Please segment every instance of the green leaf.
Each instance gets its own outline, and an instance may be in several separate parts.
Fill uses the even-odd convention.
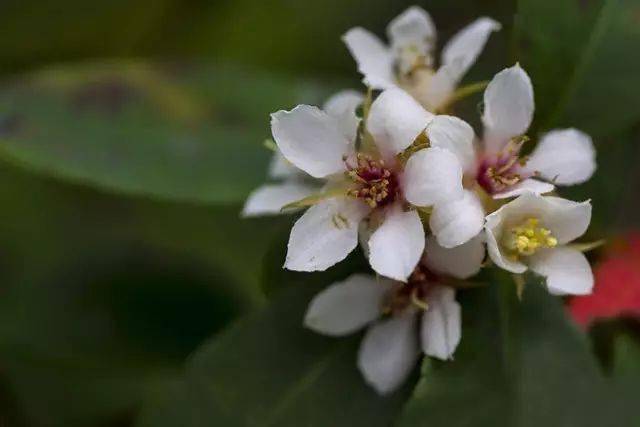
[[[453,361],[441,363],[427,363],[423,368],[423,375],[405,408],[399,426],[435,425],[462,426],[494,426],[589,425],[618,425],[605,423],[592,409],[601,408],[604,404],[602,389],[605,383],[587,347],[583,336],[566,320],[560,300],[549,295],[539,283],[528,283],[522,303],[517,301],[513,284],[503,275],[502,284],[489,287],[459,293],[463,312],[463,325],[462,340]]]
[[[49,69],[5,86],[0,92],[0,157],[37,172],[107,190],[166,199],[210,204],[242,202],[249,192],[263,181],[271,153],[262,147],[262,142],[269,134],[269,112],[290,107],[303,100],[310,103],[319,101],[321,91],[312,85],[289,79],[227,66],[162,67],[141,63],[97,63]]]
[[[182,356],[203,338],[218,329],[229,320],[230,315],[224,303],[199,290],[185,289],[190,286],[183,277],[179,287],[156,289],[151,286],[165,287],[157,281],[142,286],[138,283],[128,282],[109,290],[110,294],[100,295],[104,290],[81,283],[83,290],[75,289],[76,295],[68,295],[69,289],[57,283],[36,286],[22,282],[24,289],[5,296],[2,306],[0,337],[0,356],[3,361],[3,372],[10,389],[29,418],[29,425],[48,427],[84,426],[98,420],[125,416],[140,404],[144,396],[168,379],[178,376]]]
[[[406,389],[386,398],[380,397],[364,383],[356,367],[356,352],[360,337],[342,338],[327,338],[302,328],[303,314],[310,299],[320,288],[301,281],[282,292],[268,308],[246,319],[201,348],[188,363],[186,374],[187,387],[181,387],[178,396],[158,400],[165,402],[143,410],[138,426],[152,426],[174,425],[162,415],[175,412],[169,405],[189,406],[184,410],[184,419],[195,420],[189,427],[210,425],[241,426],[352,426],[356,425],[387,426],[392,422],[406,395]]]
[[[119,425],[134,417],[143,400],[180,375],[184,359],[201,341],[225,326],[240,313],[265,301],[259,285],[261,262],[275,227],[281,220],[268,219],[242,220],[239,216],[240,206],[214,208],[120,197],[65,184],[24,172],[0,163],[0,181],[10,183],[0,195],[0,240],[2,244],[0,262],[0,392],[0,424],[40,427],[83,427],[107,423]]]
[[[640,344],[637,339],[627,334],[623,334],[618,337],[615,343],[614,352],[613,374],[617,381],[625,381],[629,383],[637,385],[640,378]]]
[[[609,379],[611,385],[611,389],[609,393],[611,404],[608,412],[612,414],[616,414],[619,421],[614,418],[610,425],[617,425],[633,427],[640,425],[640,417],[636,409],[637,401],[637,389],[640,378],[640,346],[636,333],[635,340],[627,331],[616,338],[614,349],[614,359],[612,375]]]
[[[591,55],[585,62],[583,70],[579,70],[576,77],[575,90],[571,95],[564,118],[560,123],[568,125],[574,122],[596,136],[605,135],[631,127],[640,120],[640,88],[638,84],[638,76],[640,72],[640,56],[633,54],[640,43],[640,4],[634,0],[608,0],[600,14],[598,25],[594,30],[595,46]]]
[[[518,50],[515,60],[520,61],[530,76],[535,89],[536,105],[536,119],[545,126],[552,120],[556,120],[566,106],[567,98],[571,96],[570,92],[575,85],[576,73],[583,67],[598,40],[594,33],[605,4],[609,0],[581,1],[576,0],[554,1],[518,0],[514,33],[516,37]]]
[[[627,128],[640,118],[640,89],[636,82],[640,69],[640,58],[633,54],[640,42],[639,6],[636,0],[573,0],[555,1],[519,0],[515,34],[520,48],[516,59],[521,62],[531,76],[534,85],[536,98],[536,118],[539,129],[548,129],[555,126],[573,126],[581,128],[595,136],[600,136]]]
[[[70,427],[91,425],[101,420],[129,418],[146,395],[170,379],[179,375],[183,360],[201,341],[227,324],[238,314],[239,306],[231,292],[223,288],[235,284],[226,277],[217,277],[196,270],[176,260],[153,256],[145,249],[129,256],[121,254],[125,247],[119,244],[116,259],[109,259],[103,248],[94,246],[92,251],[100,261],[87,256],[80,260],[69,260],[69,254],[79,253],[86,247],[77,242],[54,246],[61,253],[44,260],[37,252],[21,259],[29,267],[16,278],[3,274],[3,287],[0,302],[0,358],[2,362],[2,382],[31,427]]]
[[[217,425],[218,420],[212,420],[208,423],[203,420],[198,412],[195,408],[194,402],[200,401],[203,397],[191,392],[192,390],[184,380],[178,380],[167,384],[152,391],[147,397],[146,401],[136,419],[135,426],[140,427],[178,426],[189,427],[204,427],[208,425]]]

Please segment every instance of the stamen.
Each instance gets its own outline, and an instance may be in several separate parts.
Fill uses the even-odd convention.
[[[492,194],[498,193],[506,190],[532,175],[533,174],[524,169],[528,159],[526,156],[520,157],[519,153],[522,146],[528,140],[528,136],[521,136],[512,139],[508,142],[502,151],[496,155],[486,159],[481,164],[477,176],[478,183],[484,188],[487,193]]]
[[[552,248],[557,246],[557,240],[552,234],[550,230],[540,226],[537,218],[532,217],[523,222],[521,225],[513,227],[505,238],[504,244],[509,250],[513,252],[514,257],[523,256],[529,256],[535,254],[539,249],[546,248]]]
[[[497,175],[501,175],[509,171],[519,160],[519,158],[515,156],[511,156],[506,163],[502,166],[495,172]]]
[[[337,229],[342,229],[347,228],[349,227],[349,223],[348,219],[341,214],[336,214],[332,216],[332,222]]]
[[[382,309],[383,314],[398,314],[410,307],[415,307],[421,310],[428,310],[429,308],[427,301],[431,287],[435,283],[439,283],[437,276],[420,263],[404,284],[399,284],[387,297]]]
[[[352,165],[345,157],[344,160],[347,169],[346,176],[358,186],[346,192],[350,197],[360,198],[372,208],[387,204],[393,201],[399,190],[399,186],[391,170],[385,167],[384,161],[380,159],[374,159],[370,156],[360,152],[356,156],[356,166]]]
[[[412,290],[411,297],[411,301],[413,305],[424,311],[428,310],[429,308],[428,304],[424,301],[419,298],[418,295],[418,291],[420,291],[416,288]]]

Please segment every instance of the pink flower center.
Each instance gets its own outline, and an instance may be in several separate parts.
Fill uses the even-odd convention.
[[[393,202],[399,194],[400,189],[397,177],[391,169],[386,167],[384,161],[380,159],[375,159],[362,153],[358,153],[356,159],[356,164],[354,165],[345,159],[347,170],[346,174],[355,184],[355,188],[349,189],[348,194],[353,197],[362,199],[372,208],[384,206]]]
[[[476,179],[479,185],[489,194],[496,194],[507,190],[511,187],[530,177],[532,173],[526,170],[525,166],[528,159],[519,155],[520,149],[526,139],[522,138],[516,141],[510,141],[507,145],[504,150],[495,155],[484,158],[479,165]]]

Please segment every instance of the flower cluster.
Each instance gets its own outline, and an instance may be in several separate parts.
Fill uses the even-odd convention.
[[[276,152],[269,173],[276,182],[257,189],[248,199],[243,212],[246,217],[308,208],[292,227],[284,268],[297,271],[323,271],[344,259],[360,245],[371,266],[372,274],[355,274],[326,288],[311,301],[304,322],[305,326],[324,335],[345,335],[367,327],[358,357],[358,366],[367,382],[381,394],[395,390],[409,374],[421,354],[445,360],[451,359],[461,338],[461,308],[455,298],[456,290],[486,266],[494,265],[520,276],[528,270],[544,278],[551,294],[589,294],[594,284],[591,268],[580,248],[571,243],[586,232],[592,215],[590,201],[576,202],[554,196],[555,185],[574,185],[588,180],[595,170],[595,152],[590,137],[577,129],[553,129],[541,137],[529,155],[522,155],[534,110],[533,88],[527,73],[517,64],[498,73],[485,88],[482,118],[484,128],[480,138],[466,121],[449,114],[454,103],[470,90],[456,87],[481,52],[491,33],[500,29],[500,24],[489,18],[480,18],[458,33],[445,46],[437,63],[434,53],[436,29],[428,13],[412,6],[388,25],[389,47],[363,28],[353,28],[342,38],[356,61],[367,90],[365,94],[347,90],[330,98],[321,109],[307,104],[271,115],[271,126]]]

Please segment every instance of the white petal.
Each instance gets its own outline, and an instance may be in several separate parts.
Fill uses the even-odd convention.
[[[369,241],[372,235],[375,230],[372,228],[370,219],[365,217],[360,223],[358,233],[359,243],[364,255],[368,260],[370,256]]]
[[[425,110],[414,98],[401,89],[388,89],[381,93],[372,105],[367,120],[367,129],[373,137],[376,145],[385,157],[394,156],[410,146],[418,136],[427,126],[434,116]]]
[[[477,235],[482,229],[484,224],[485,212],[481,202],[475,193],[469,190],[464,190],[463,196],[459,199],[436,204],[433,209],[429,222],[430,228],[432,232],[436,237],[440,245],[446,248],[452,248],[462,244],[468,241]]]
[[[242,216],[246,217],[281,213],[281,208],[288,204],[306,197],[320,190],[318,188],[294,182],[286,182],[282,184],[270,184],[264,185],[253,191],[249,196],[245,204],[242,212]]]
[[[356,114],[357,107],[362,103],[363,97],[361,93],[354,90],[345,90],[337,93],[330,97],[324,104],[323,109],[327,114],[337,119],[340,124],[342,131],[349,141],[355,141],[360,120]]]
[[[475,156],[474,141],[475,135],[472,127],[464,121],[456,117],[444,115],[437,115],[427,126],[426,132],[432,147],[442,148],[450,151],[456,155],[464,170],[470,170],[475,164]]]
[[[448,100],[455,89],[457,84],[455,69],[454,65],[442,65],[430,79],[427,86],[417,95],[419,99],[428,110],[435,112]]]
[[[363,96],[360,92],[350,89],[346,89],[338,92],[329,97],[325,102],[322,109],[328,114],[334,117],[338,117],[342,115],[344,111],[355,111],[362,102],[363,100]]]
[[[502,240],[505,223],[509,218],[510,213],[507,207],[527,196],[526,194],[504,206],[486,217],[485,224],[485,235],[488,253],[492,261],[499,267],[511,272],[519,274],[524,273],[527,269],[526,265],[518,261],[512,259],[509,255],[502,252],[502,245],[498,243]]]
[[[437,273],[448,275],[460,279],[466,279],[475,275],[480,271],[485,255],[484,235],[481,233],[465,243],[456,247],[448,249],[440,246],[434,236],[428,236],[426,240],[425,253],[423,261],[429,269]]]
[[[519,196],[526,193],[543,194],[553,191],[556,187],[552,184],[533,179],[527,179],[511,187],[507,190],[493,195],[493,199],[505,199]]]
[[[296,167],[290,162],[286,160],[279,150],[273,154],[269,166],[268,177],[275,179],[286,179],[294,177],[301,177],[308,176],[306,173]]]
[[[358,66],[358,71],[364,76],[363,81],[366,85],[374,89],[384,89],[396,86],[393,68],[394,59],[391,50],[384,45],[375,35],[364,29],[359,27],[350,29],[342,38]]]
[[[372,235],[369,241],[369,248],[370,252],[369,259],[372,268],[380,275],[405,282],[418,263],[423,252],[425,243],[424,230],[418,213],[413,210],[404,213],[400,207],[393,207],[387,213],[383,222]]]
[[[491,141],[509,139],[513,137],[525,134],[532,120],[534,108],[533,90],[529,76],[517,63],[514,67],[508,68],[498,73],[491,81],[484,93],[484,109],[483,120],[486,130],[485,138]]]
[[[462,167],[455,154],[442,148],[433,147],[421,150],[411,156],[405,166],[403,177],[403,189],[406,200],[416,206],[429,206],[446,201],[460,199],[463,195],[462,179],[463,173]]]
[[[358,366],[366,381],[370,385],[380,394],[387,394],[397,389],[406,379],[411,372],[419,356],[418,335],[416,329],[416,316],[412,313],[405,314],[381,321],[371,327],[367,332],[360,346],[358,357]]]
[[[416,6],[411,6],[391,21],[387,28],[387,34],[393,48],[396,49],[408,46],[414,46],[423,54],[429,54],[433,48],[436,40],[436,28],[429,14],[423,8]]]
[[[527,168],[539,172],[541,176],[559,185],[572,185],[582,183],[588,180],[596,170],[595,151],[591,138],[586,134],[576,129],[564,129],[562,130],[554,130],[548,133],[540,140],[527,163]]]
[[[384,279],[378,280],[373,276],[361,274],[354,274],[342,282],[335,283],[316,295],[311,302],[307,310],[304,321],[305,326],[319,333],[327,335],[337,336],[349,334],[358,330],[380,317],[382,304],[386,293],[390,291],[393,286],[393,282]]]
[[[546,227],[550,229],[552,233],[557,239],[559,244],[565,244],[574,240],[583,235],[587,230],[591,220],[592,207],[590,201],[580,202],[576,202],[557,197],[544,197],[548,207],[543,220]]]
[[[481,17],[461,30],[450,39],[443,49],[442,56],[442,64],[452,67],[452,76],[457,83],[468,70],[474,63],[486,44],[488,38],[492,32],[500,30],[501,25],[493,19],[486,17]]]
[[[559,247],[557,248],[544,250],[532,256],[529,263],[531,270],[545,277],[550,292],[556,295],[583,295],[591,293],[594,283],[593,274],[589,263],[584,254],[577,250],[566,247]]]
[[[501,248],[498,244],[495,236],[491,230],[487,230],[486,233],[487,248],[489,256],[494,263],[499,267],[513,273],[519,274],[524,273],[527,269],[526,265],[509,257],[509,256],[502,253]]]
[[[297,220],[292,229],[288,245],[288,251],[285,264],[285,268],[296,271],[322,271],[342,260],[357,246],[357,233],[359,222],[368,213],[368,208],[361,201],[344,198],[337,198],[324,201],[308,209],[302,217]]]
[[[345,170],[343,156],[351,153],[353,149],[352,142],[345,137],[338,121],[316,107],[300,105],[290,111],[279,111],[271,115],[271,126],[275,142],[285,158],[299,168],[316,178],[321,178]]]
[[[437,286],[430,291],[427,298],[428,309],[423,313],[421,329],[421,343],[424,353],[430,356],[443,360],[451,359],[453,354],[461,339],[461,309],[459,304],[455,300],[455,289],[444,286]]]

